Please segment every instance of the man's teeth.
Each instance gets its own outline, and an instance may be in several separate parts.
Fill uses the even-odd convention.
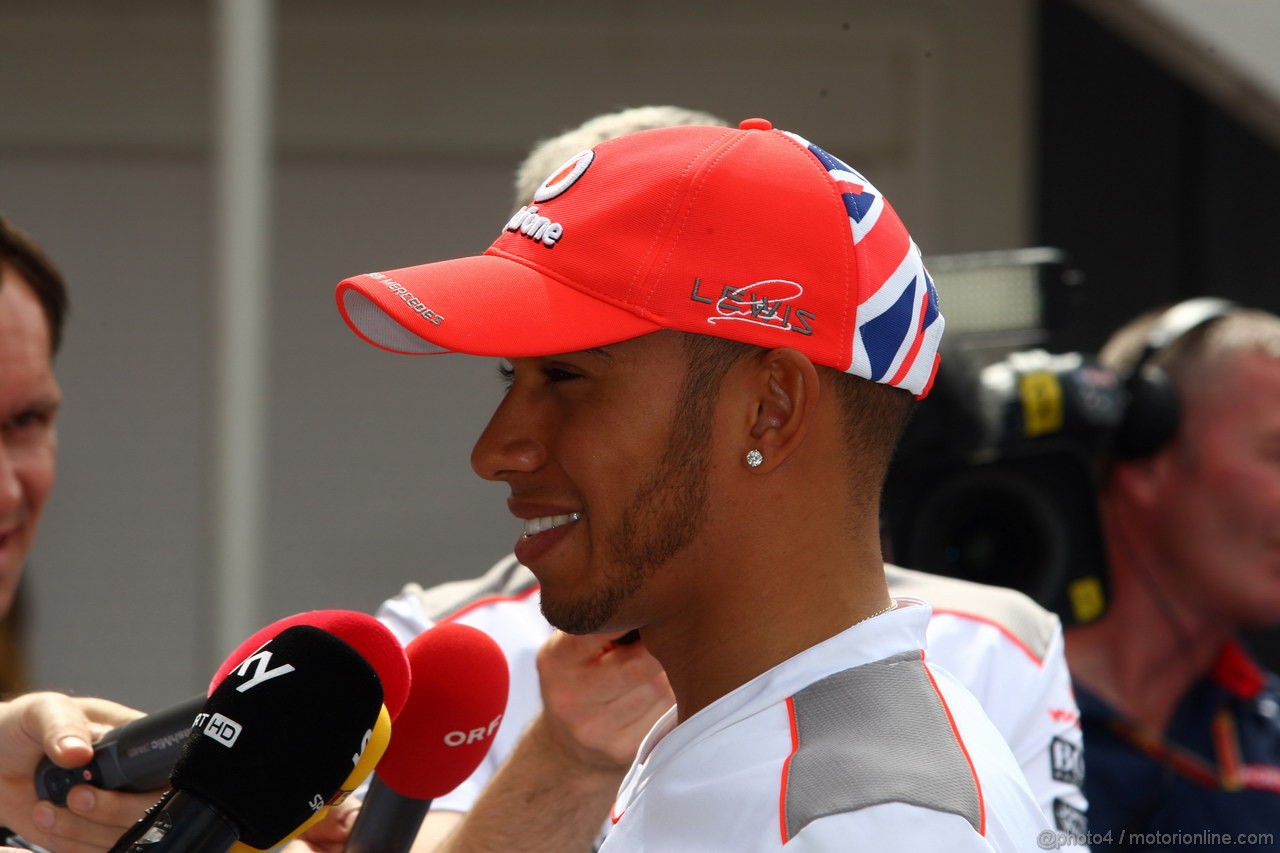
[[[523,537],[530,537],[546,531],[578,520],[582,517],[580,513],[574,512],[569,514],[529,519],[524,521]]]

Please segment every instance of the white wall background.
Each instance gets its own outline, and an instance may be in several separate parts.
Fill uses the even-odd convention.
[[[408,580],[432,582],[475,574],[508,551],[520,528],[505,514],[503,488],[477,480],[467,465],[471,443],[499,395],[492,364],[478,359],[393,357],[365,345],[346,330],[333,306],[332,287],[345,275],[482,251],[511,209],[510,172],[531,143],[606,110],[649,103],[676,103],[739,119],[759,114],[812,139],[866,172],[889,195],[927,254],[1024,246],[1029,236],[1032,4],[1027,0],[815,0],[799,3],[741,0],[730,4],[576,2],[449,4],[403,0],[282,0],[276,5],[275,176],[268,319],[265,579],[256,617],[262,622],[317,606],[371,610]],[[37,683],[155,709],[201,690],[224,652],[212,639],[211,540],[212,202],[213,6],[187,0],[7,0],[0,8],[0,208],[45,243],[68,277],[75,305],[58,367],[65,393],[59,480],[27,578],[34,612],[30,646]]]

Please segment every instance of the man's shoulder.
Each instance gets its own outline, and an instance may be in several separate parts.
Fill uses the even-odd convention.
[[[416,583],[407,584],[400,593],[382,604],[376,615],[405,643],[437,623],[453,622],[473,627],[490,635],[499,645],[512,663],[513,673],[520,672],[528,662],[532,672],[532,656],[554,630],[540,610],[540,587],[535,577],[512,556],[507,556],[480,576],[426,587]]]
[[[919,653],[904,653],[834,673],[799,691],[791,700],[796,742],[786,785],[785,818],[788,833],[793,836],[814,820],[827,815],[856,811],[886,802],[900,802],[962,817],[980,833],[983,819],[980,789],[960,736],[967,721],[954,719]]]
[[[1026,595],[1016,590],[922,572],[886,564],[885,573],[892,594],[916,597],[928,601],[932,606],[936,617],[945,617],[994,626],[1037,660],[1044,660],[1061,631],[1061,624],[1057,616]]]

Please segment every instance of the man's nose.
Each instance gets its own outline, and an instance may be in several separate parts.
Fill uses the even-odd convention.
[[[23,491],[13,451],[4,442],[0,440],[0,517],[11,516],[21,505]]]
[[[495,481],[507,481],[515,474],[533,472],[546,462],[545,443],[537,436],[539,419],[529,406],[522,404],[520,395],[513,389],[502,401],[475,444],[471,456],[472,469],[482,478]]]

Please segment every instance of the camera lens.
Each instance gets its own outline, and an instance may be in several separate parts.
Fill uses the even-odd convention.
[[[1060,513],[1046,498],[1046,492],[1026,476],[1018,476],[997,466],[966,470],[940,483],[920,504],[904,537],[908,552],[903,564],[930,572],[1017,589],[1039,601],[1050,599],[1063,585],[1066,573],[1064,558],[1068,551]]]

